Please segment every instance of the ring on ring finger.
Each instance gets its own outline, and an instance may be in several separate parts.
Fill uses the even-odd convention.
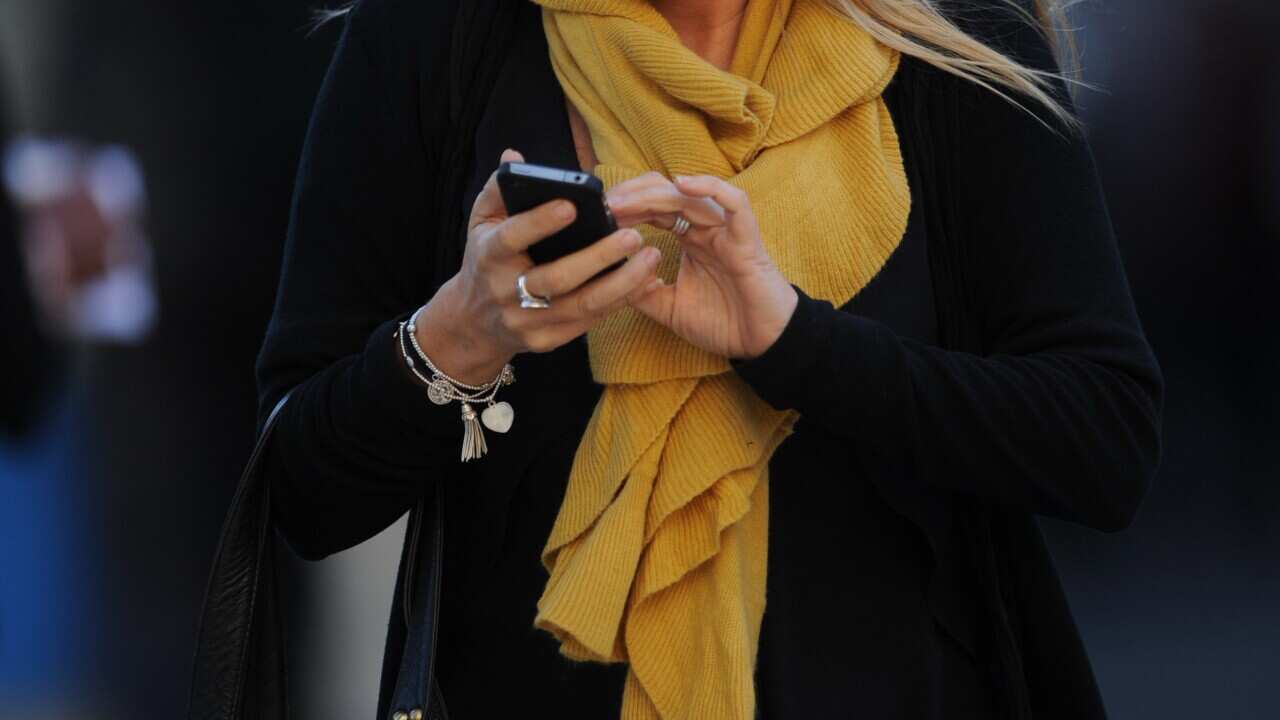
[[[691,223],[682,215],[677,215],[671,230],[676,236],[684,236],[692,227]]]
[[[528,309],[545,309],[551,307],[550,297],[536,296],[529,292],[526,286],[527,279],[525,274],[520,274],[516,280],[517,292],[520,302],[520,307]]]

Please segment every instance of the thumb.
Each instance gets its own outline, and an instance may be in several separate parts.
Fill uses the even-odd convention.
[[[668,285],[660,278],[655,278],[652,282],[637,294],[628,299],[629,304],[644,315],[664,326],[670,327],[674,313],[676,288],[672,285]]]
[[[498,222],[507,217],[507,212],[497,184],[497,169],[495,169],[486,182],[474,202],[467,229],[474,229],[477,225],[488,222]],[[501,153],[500,162],[523,162],[523,155],[516,150],[508,148]]]

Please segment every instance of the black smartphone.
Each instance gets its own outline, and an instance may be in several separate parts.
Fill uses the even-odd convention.
[[[559,232],[536,243],[529,248],[528,253],[535,263],[541,264],[555,260],[592,244],[617,230],[617,225],[607,205],[602,181],[591,173],[580,170],[564,169],[527,163],[503,162],[498,171],[497,178],[500,192],[509,215],[520,213],[556,199],[567,199],[575,205],[577,213],[573,223]],[[601,273],[620,266],[620,262]]]

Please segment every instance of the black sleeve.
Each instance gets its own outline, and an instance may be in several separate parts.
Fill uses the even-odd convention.
[[[833,432],[849,437],[860,451],[882,453],[913,469],[904,480],[924,487],[972,494],[993,502],[1109,530],[1124,528],[1132,519],[1158,465],[1162,377],[1137,318],[1089,149],[1078,132],[1047,127],[1041,120],[978,87],[962,83],[956,145],[958,230],[967,309],[976,314],[983,347],[980,353],[951,351],[902,338],[881,324],[804,296],[780,340],[761,357],[734,366],[771,405],[794,409]],[[991,36],[1024,61],[1038,67],[1056,67],[1043,37],[1029,26],[1005,23]]]
[[[287,539],[303,557],[316,558],[350,547],[376,534],[405,512],[423,487],[458,460],[462,426],[456,409],[433,405],[404,365],[394,334],[397,321],[427,300],[433,284],[433,241],[427,201],[438,160],[432,121],[420,113],[420,93],[433,92],[445,70],[449,4],[374,0],[358,4],[347,22],[314,109],[298,174],[279,293],[257,368],[263,416],[290,388],[296,388],[279,419],[266,461],[277,521]]]

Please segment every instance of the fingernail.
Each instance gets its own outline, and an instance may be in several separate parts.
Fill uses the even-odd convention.
[[[646,262],[657,262],[661,255],[660,251],[656,247],[650,246],[641,251],[642,259]]]
[[[571,202],[565,201],[559,201],[555,207],[554,212],[557,217],[561,219],[569,219],[574,216],[575,207]]]
[[[630,229],[625,231],[623,240],[626,249],[633,250],[640,247],[643,241],[643,239],[639,232]]]
[[[678,184],[685,182],[688,179],[687,176],[679,175],[673,176],[673,181]]]

